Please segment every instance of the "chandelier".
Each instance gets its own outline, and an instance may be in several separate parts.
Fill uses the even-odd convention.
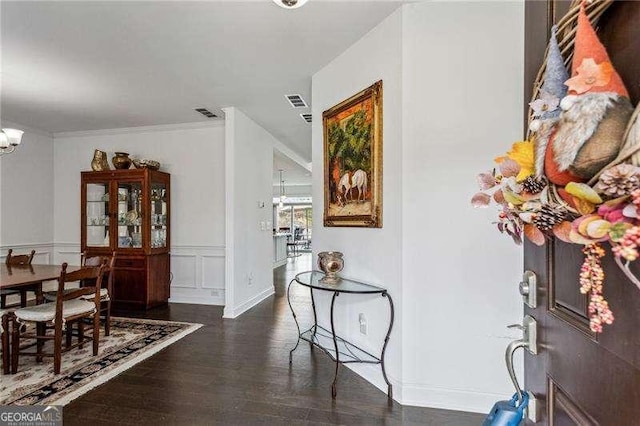
[[[22,136],[24,132],[21,130],[9,128],[3,128],[0,132],[0,156],[14,152],[16,148],[21,142]]]
[[[279,169],[280,175],[280,191],[279,204],[279,208],[283,208],[285,199],[286,199],[284,182],[283,177],[283,169]]]

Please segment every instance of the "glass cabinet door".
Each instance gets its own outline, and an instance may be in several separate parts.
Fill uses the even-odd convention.
[[[150,239],[150,244],[151,248],[163,248],[167,246],[167,226],[168,222],[167,199],[167,189],[165,183],[152,182],[150,186],[150,222],[151,226]]]
[[[86,183],[86,203],[85,207],[86,223],[86,232],[85,236],[86,240],[86,246],[93,247],[110,247],[110,217],[109,182],[102,183]]]
[[[117,189],[117,248],[142,248],[142,217],[141,213],[142,191],[142,182],[118,182]]]

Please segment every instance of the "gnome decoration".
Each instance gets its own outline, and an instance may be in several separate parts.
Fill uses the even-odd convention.
[[[550,180],[559,185],[567,185],[567,179],[554,179],[554,174],[568,172],[583,180],[587,180],[597,174],[600,170],[617,157],[623,142],[623,135],[633,110],[627,91],[622,80],[614,68],[604,47],[598,38],[585,12],[584,2],[579,12],[572,67],[572,77],[565,82],[568,88],[568,95],[559,103],[562,110],[555,133],[551,139],[550,146],[552,153],[547,152],[548,160],[545,166],[552,166],[546,172]]]
[[[610,324],[615,320],[603,293],[605,272],[600,259],[606,254],[604,244],[611,245],[611,253],[623,273],[640,289],[640,279],[629,269],[629,265],[640,258],[640,105],[633,111],[627,90],[621,78],[614,68],[588,17],[583,0],[579,7],[572,7],[562,20],[565,31],[552,28],[543,74],[538,75],[535,87],[540,89],[530,104],[529,140],[514,143],[507,153],[494,159],[493,168],[478,175],[477,182],[480,189],[471,199],[473,207],[487,207],[495,203],[498,209],[496,227],[519,244],[525,239],[541,247],[551,238],[567,243],[582,245],[585,258],[579,274],[580,292],[589,296],[589,325],[594,334],[602,332],[604,324]],[[572,57],[570,78],[559,45]],[[598,0],[598,7],[589,8],[594,17],[600,16],[605,0]]]
[[[535,178],[541,178],[545,173],[545,157],[549,140],[553,134],[560,116],[560,100],[564,98],[567,93],[567,88],[564,83],[569,77],[556,38],[557,26],[553,26],[549,43],[544,81],[538,99],[530,103],[534,117],[528,128],[535,133],[533,137],[535,144]]]

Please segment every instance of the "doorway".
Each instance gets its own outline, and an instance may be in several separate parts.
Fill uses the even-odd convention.
[[[310,165],[296,160],[280,151],[274,149],[273,164],[273,224],[274,246],[274,268],[281,266],[289,262],[295,262],[302,254],[311,252],[312,242],[313,210],[313,201],[311,196],[312,180]]]

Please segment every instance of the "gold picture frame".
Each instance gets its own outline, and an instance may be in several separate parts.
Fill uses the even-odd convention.
[[[383,83],[381,79],[367,88],[336,105],[323,113],[324,154],[324,227],[359,227],[382,228],[382,134],[383,114],[382,105]]]

